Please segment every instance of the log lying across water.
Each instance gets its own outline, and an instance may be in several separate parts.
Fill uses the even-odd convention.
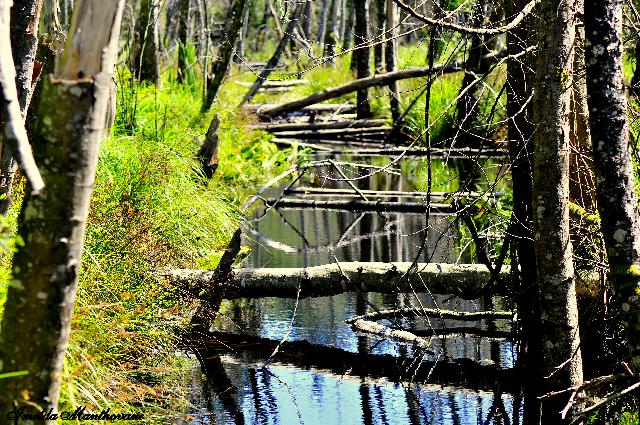
[[[329,129],[362,128],[378,127],[383,126],[388,122],[384,119],[364,119],[362,120],[347,120],[331,122],[309,123],[310,122],[274,123],[268,123],[251,126],[248,128],[264,130],[271,132],[292,131],[311,131]]]
[[[295,109],[295,112],[307,114],[316,113],[338,113],[343,114],[354,113],[356,110],[356,105],[345,103],[341,104],[311,104],[307,106]],[[277,106],[277,104],[248,104],[243,106],[243,109],[261,115],[263,110],[265,110]]]
[[[233,272],[224,295],[226,299],[276,297],[285,298],[329,296],[349,292],[408,293],[429,292],[439,294],[451,294],[467,299],[474,299],[486,292],[498,295],[507,294],[511,283],[510,267],[503,265],[500,273],[490,286],[491,274],[485,265],[475,264],[419,263],[417,270],[404,277],[412,263],[408,262],[388,263],[374,262],[347,262],[304,268],[276,268],[238,269]],[[216,287],[213,271],[189,270],[173,270],[164,275],[180,286],[206,288]]]
[[[308,194],[330,196],[336,196],[345,195],[349,196],[358,195],[354,190],[350,189],[311,187],[299,187],[286,190],[286,194],[304,195]],[[432,199],[461,198],[481,198],[485,197],[492,198],[499,198],[502,194],[495,192],[488,192],[462,191],[460,192],[430,192]],[[383,191],[360,189],[360,192],[364,194],[382,198],[387,197],[426,197],[430,194],[428,192],[412,191],[405,191],[387,190]]]
[[[428,208],[427,203],[417,202],[381,201],[367,201],[360,199],[334,200],[324,200],[297,198],[270,198],[266,200],[267,204],[277,208],[305,208],[324,209],[346,211],[369,211],[382,212],[405,213],[426,213],[428,210],[434,213],[454,213],[460,209],[451,204],[437,203],[431,203]]]
[[[273,81],[275,80],[270,81],[268,80],[263,82],[261,88],[267,89],[272,88],[288,88],[301,85],[307,84],[310,82],[305,79],[289,79],[291,80]],[[247,87],[251,87],[254,83],[250,82],[237,81],[236,83],[243,86]]]

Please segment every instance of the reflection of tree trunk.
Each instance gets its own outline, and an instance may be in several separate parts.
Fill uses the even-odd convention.
[[[228,376],[219,355],[212,356],[198,356],[200,362],[204,373],[205,382],[217,396],[221,401],[223,406],[234,419],[235,424],[240,425],[245,423],[243,413],[241,408],[238,404],[236,399],[237,395],[237,390]],[[199,354],[197,350],[195,350],[197,356]]]
[[[562,0],[544,0],[540,8],[540,24],[534,107],[534,123],[542,130],[535,133],[534,191],[533,198],[535,245],[540,295],[541,330],[542,336],[541,344],[543,359],[541,366],[543,390],[550,391],[563,389],[581,384],[583,378],[572,250],[569,234],[569,215],[568,206],[569,184],[569,113],[572,78],[573,52],[575,40],[575,17],[573,6]],[[568,402],[565,397],[559,397],[543,405],[543,422],[559,422],[559,414]]]
[[[589,90],[590,119],[596,179],[597,198],[610,272],[610,277],[627,331],[627,342],[632,354],[632,361],[636,370],[640,370],[640,283],[640,218],[629,139],[629,128],[627,118],[627,108],[623,78],[623,39],[622,2],[613,0],[605,0],[598,2],[586,2],[585,7],[585,27],[590,47],[586,50],[587,68],[587,83]]]
[[[256,417],[255,416],[256,423],[268,423],[269,418],[268,413],[264,408],[262,400],[262,393],[258,385],[256,368],[252,367],[248,369],[249,380],[251,388],[251,394],[253,398],[254,402],[255,413]]]
[[[368,30],[369,20],[369,9],[368,4],[369,0],[354,0],[355,14],[355,42],[356,46],[360,46],[353,52],[352,61],[356,66],[357,79],[365,78],[370,76],[370,70],[369,66],[370,54]],[[371,114],[370,106],[368,96],[368,89],[362,89],[357,92],[357,119],[369,118]]]

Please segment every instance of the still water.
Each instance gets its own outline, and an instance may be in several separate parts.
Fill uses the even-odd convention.
[[[489,296],[473,301],[445,295],[413,294],[393,295],[348,293],[336,296],[301,300],[272,298],[224,301],[207,343],[198,350],[192,378],[193,424],[460,424],[517,423],[523,407],[519,398],[513,396],[516,380],[512,372],[517,353],[509,320],[485,320],[473,322],[417,317],[378,321],[385,325],[406,329],[432,340],[428,351],[354,332],[345,320],[368,312],[409,307],[469,311],[510,308],[506,300]],[[258,205],[245,230],[243,244],[252,248],[242,267],[305,267],[345,261],[374,261],[469,262],[475,257],[455,215],[360,212],[305,208],[269,209]],[[473,161],[437,159],[431,162],[432,190],[436,192],[474,191],[509,192],[500,166],[489,160],[480,168]],[[359,190],[425,191],[428,184],[428,164],[422,159],[408,159],[392,165],[392,174],[380,173],[353,182]],[[296,183],[297,187],[351,188],[331,166],[306,172]],[[263,193],[265,200],[277,198],[291,181]],[[340,170],[350,178],[370,172],[345,165]],[[400,196],[384,199],[405,202],[425,202],[424,197]],[[357,159],[369,165],[386,165],[388,158]],[[335,199],[335,195],[314,194],[313,199]],[[310,198],[297,192],[286,197]],[[355,162],[354,158],[335,158],[340,161]]]

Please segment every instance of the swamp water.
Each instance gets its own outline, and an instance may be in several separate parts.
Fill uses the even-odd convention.
[[[510,320],[484,320],[473,322],[416,317],[378,321],[384,325],[406,329],[433,341],[428,350],[354,332],[345,320],[371,311],[412,307],[463,311],[508,310],[505,300],[492,296],[468,301],[449,295],[422,294],[348,293],[329,297],[296,299],[266,298],[223,302],[219,319],[212,326],[211,345],[198,351],[192,378],[192,424],[458,424],[519,423],[522,403],[515,395],[516,380],[512,373],[516,355]],[[467,263],[472,261],[470,237],[463,237],[462,223],[450,214],[358,212],[307,208],[265,208],[262,204],[254,211],[242,243],[252,249],[241,267],[306,267],[346,261],[378,262],[405,261]],[[477,191],[508,192],[498,161],[486,160],[481,169],[469,159],[432,159],[433,192]],[[427,160],[417,158],[402,160],[391,168],[392,174],[380,173],[353,183],[362,191],[425,191],[427,187]],[[331,166],[310,170],[296,183],[296,187],[351,188]],[[335,161],[385,165],[391,160],[383,157],[355,158],[335,157]],[[321,194],[286,196],[309,199],[345,199],[345,195],[332,193],[329,197]],[[292,180],[263,193],[264,199],[277,198]],[[342,172],[351,177],[372,171],[343,165]],[[396,196],[384,200],[415,202],[426,202],[424,197]]]

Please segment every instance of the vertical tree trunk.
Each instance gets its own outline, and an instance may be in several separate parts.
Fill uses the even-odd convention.
[[[10,33],[13,56],[16,72],[16,85],[21,112],[25,118],[29,106],[34,86],[33,81],[34,67],[38,43],[38,33],[39,19],[42,6],[42,0],[15,0],[11,9],[10,26]],[[14,158],[14,154],[4,141],[0,154],[0,196],[10,200],[11,192],[18,166]]]
[[[616,299],[622,311],[636,370],[640,370],[640,221],[629,141],[629,133],[623,77],[623,67],[622,0],[603,0],[599,2],[588,2],[585,6],[585,28],[588,42],[586,51],[589,116],[590,120],[596,180],[597,200],[610,270],[610,279],[613,285]]]
[[[70,330],[70,325],[84,240],[85,227],[98,155],[98,146],[103,134],[109,90],[116,57],[120,24],[124,1],[77,0],[65,53],[55,73],[46,80],[39,116],[33,140],[34,153],[42,169],[46,187],[38,195],[27,191],[19,221],[19,232],[25,243],[15,254],[13,265],[13,281],[8,291],[0,334],[0,372],[28,370],[29,375],[8,379],[0,379],[0,406],[7,413],[15,403],[33,414],[35,408],[56,411],[64,358]]]
[[[302,32],[304,36],[306,41],[311,41],[311,30],[313,19],[313,10],[312,6],[313,2],[311,1],[306,1],[304,10],[303,14],[302,27]]]
[[[228,67],[232,57],[236,38],[242,26],[242,21],[247,0],[235,0],[229,11],[226,21],[230,23],[226,32],[227,36],[219,50],[217,59],[212,67],[211,74],[206,77],[207,83],[207,89],[205,98],[202,107],[203,112],[209,110],[217,94],[227,72]]]
[[[318,24],[318,28],[316,40],[317,43],[321,43],[324,38],[324,34],[326,27],[326,21],[328,10],[328,0],[322,0],[322,7],[320,13]]]
[[[327,26],[325,34],[324,43],[324,52],[323,56],[326,57],[329,63],[335,63],[335,49],[337,42],[337,30],[341,0],[331,0],[331,12],[330,19]]]
[[[533,163],[534,159],[533,144],[532,110],[530,100],[534,78],[531,65],[534,61],[531,55],[522,54],[532,43],[535,32],[531,18],[527,18],[519,26],[507,34],[507,47],[509,56],[522,55],[507,62],[507,79],[506,83],[509,148],[513,189],[513,218],[511,250],[512,264],[518,264],[520,272],[515,283],[516,302],[520,319],[521,337],[517,367],[526,373],[539,369],[540,353],[536,351],[538,339],[537,335],[539,314],[536,265],[535,256],[530,254],[535,251],[532,217],[533,187]],[[525,402],[528,407],[524,411],[524,423],[538,423],[537,393],[534,381],[532,385],[526,385],[524,389]],[[505,0],[506,16],[512,16],[522,10],[529,0]]]
[[[241,101],[240,106],[249,102],[253,98],[269,75],[277,66],[280,58],[293,32],[299,18],[303,10],[304,4],[302,3],[298,3],[291,13],[290,20],[284,33],[284,35],[277,46],[276,50],[255,82]]]
[[[242,18],[242,22],[241,29],[239,33],[237,42],[235,62],[237,63],[241,63],[245,57],[245,41],[249,26],[250,10],[250,1],[245,4],[244,10],[244,14]]]
[[[542,383],[544,390],[558,390],[582,384],[583,378],[572,250],[569,234],[569,214],[568,209],[569,187],[569,116],[574,56],[575,30],[575,18],[573,5],[563,0],[543,0],[540,9],[539,43],[535,85],[534,119],[537,129],[534,138],[535,147],[533,201],[533,218],[538,280],[540,295],[542,366],[540,371],[544,379]],[[559,423],[559,412],[566,406],[567,399],[559,397],[543,405],[542,422]]]
[[[179,43],[178,50],[179,48],[178,57],[178,67],[177,80],[179,84],[184,82],[189,64],[187,62],[187,52],[186,52],[188,40],[189,11],[190,9],[190,0],[179,0],[179,22],[178,37]]]
[[[384,53],[384,45],[383,41],[386,37],[385,32],[387,29],[386,4],[386,0],[375,0],[376,10],[376,22],[375,26],[377,34],[376,35],[376,42],[374,46],[374,67],[375,73],[381,73],[385,70]]]
[[[135,61],[136,71],[136,75],[140,81],[150,81],[157,85],[159,77],[158,52],[159,41],[158,24],[158,0],[141,0],[140,11],[138,22],[138,31],[140,43],[137,49]]]
[[[368,24],[369,26],[369,0],[354,0],[355,14],[355,39],[356,49],[353,53],[351,62],[356,64],[357,79],[365,78],[370,76],[370,54]],[[362,89],[357,91],[357,115],[358,119],[369,118],[371,115],[370,105],[368,97],[368,89]]]
[[[348,50],[351,46],[352,37],[354,28],[353,29],[354,16],[355,4],[355,0],[344,0],[346,7],[346,12],[344,16],[343,32],[342,39],[342,51]]]
[[[397,61],[398,45],[397,36],[399,32],[399,28],[398,9],[393,0],[386,0],[386,29],[387,27],[385,46],[385,59],[387,72],[393,72],[397,70]],[[396,81],[389,84],[390,108],[394,126],[398,125],[397,121],[401,118],[400,107],[400,96],[398,88],[398,82]]]

